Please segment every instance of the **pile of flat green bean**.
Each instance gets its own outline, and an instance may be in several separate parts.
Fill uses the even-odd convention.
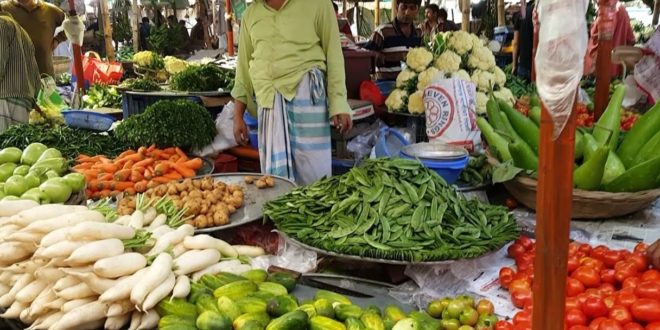
[[[445,182],[439,175],[413,160],[380,158],[366,161],[362,165],[343,175],[323,179],[309,186],[296,189],[290,193],[268,203],[265,207],[265,215],[274,221],[278,229],[298,241],[327,251],[365,257],[414,262],[450,260],[476,257],[498,248],[519,236],[519,230],[515,220],[504,207],[491,205],[466,199]]]

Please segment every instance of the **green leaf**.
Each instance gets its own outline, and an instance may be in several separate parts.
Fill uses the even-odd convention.
[[[514,166],[512,161],[506,161],[508,162],[498,164],[494,167],[492,175],[492,179],[493,183],[499,183],[509,181],[516,177],[520,173],[524,171],[523,169]]]

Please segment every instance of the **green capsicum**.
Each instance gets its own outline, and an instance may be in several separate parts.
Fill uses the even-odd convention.
[[[514,109],[505,102],[501,100],[498,100],[498,104],[503,113],[505,113],[509,121],[518,135],[529,145],[536,154],[538,154],[539,146],[539,139],[540,135],[539,128],[535,125],[533,121]]]
[[[508,149],[508,142],[494,130],[494,128],[488,123],[489,122],[480,116],[477,120],[477,124],[488,144],[490,148],[495,154],[499,160],[504,162],[512,159]]]
[[[645,161],[653,158],[656,156],[660,155],[660,131],[658,131],[652,138],[648,140],[640,150],[634,160],[633,164],[639,164]]]
[[[514,165],[517,167],[528,170],[537,171],[538,169],[538,158],[531,148],[527,145],[521,140],[515,140],[509,144],[509,151],[512,157]]]
[[[617,153],[626,167],[630,168],[636,165],[634,161],[640,151],[644,146],[646,142],[652,138],[660,129],[660,102],[657,102],[651,109],[639,118],[627,134],[617,150]]]
[[[586,190],[595,190],[600,187],[605,169],[605,165],[609,154],[609,146],[600,146],[592,153],[591,157],[575,170],[573,174],[574,186],[579,189]]]
[[[657,180],[652,179],[660,177],[660,155],[656,156],[656,157],[639,164],[631,168],[611,182],[605,185],[605,190],[611,192],[634,192],[657,188],[658,184]]]
[[[593,135],[597,142],[601,145],[607,144],[613,151],[616,148],[620,132],[621,112],[621,107],[625,91],[625,85],[620,85],[615,88],[614,92],[606,109],[594,126]]]

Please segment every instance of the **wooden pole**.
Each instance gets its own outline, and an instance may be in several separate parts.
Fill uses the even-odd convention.
[[[227,30],[227,52],[229,56],[234,56],[234,37],[233,30],[232,15],[232,11],[231,0],[225,0],[225,6]]]
[[[391,3],[392,9],[391,7],[392,22],[396,18],[398,9],[398,1],[396,0],[392,0]]]
[[[114,51],[112,36],[112,28],[110,22],[108,5],[107,1],[99,1],[102,19],[103,26],[102,26],[105,44],[106,57],[111,61],[114,61],[115,56]]]
[[[612,75],[611,53],[613,48],[614,16],[616,13],[617,0],[599,0],[598,25],[598,47],[596,57],[596,68],[595,72],[596,78],[596,83],[594,101],[594,119],[598,121],[609,101],[609,86]]]
[[[470,30],[470,0],[461,0],[462,8],[461,7],[462,17],[461,30],[464,31],[469,32]]]
[[[139,52],[140,48],[139,41],[140,43],[139,33],[140,15],[141,17],[140,9],[138,5],[137,0],[132,0],[131,8],[132,14],[132,31],[133,49],[135,53]]]
[[[377,28],[380,24],[380,0],[375,0],[374,19],[374,27]]]
[[[655,26],[657,25],[659,21],[660,11],[660,0],[655,0],[654,5],[652,20],[652,25]]]
[[[505,16],[505,5],[504,0],[497,0],[497,16],[498,26],[504,26],[506,25]]]
[[[76,44],[71,41],[73,55],[74,65],[74,70],[76,77],[76,89],[80,94],[80,95],[84,94],[84,72],[82,62],[82,58],[81,45]],[[69,16],[77,16],[74,0],[68,0],[69,8]]]

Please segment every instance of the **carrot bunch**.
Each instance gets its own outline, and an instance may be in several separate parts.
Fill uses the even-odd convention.
[[[197,171],[202,167],[202,160],[198,158],[190,158],[179,148],[158,149],[153,145],[149,147],[141,147],[137,150],[127,150],[114,159],[110,159],[104,156],[91,156],[80,154],[76,160],[76,165],[72,168],[85,176],[88,183],[86,193],[89,198],[97,199],[116,195],[121,192],[131,195],[145,191],[160,184],[195,176]]]

